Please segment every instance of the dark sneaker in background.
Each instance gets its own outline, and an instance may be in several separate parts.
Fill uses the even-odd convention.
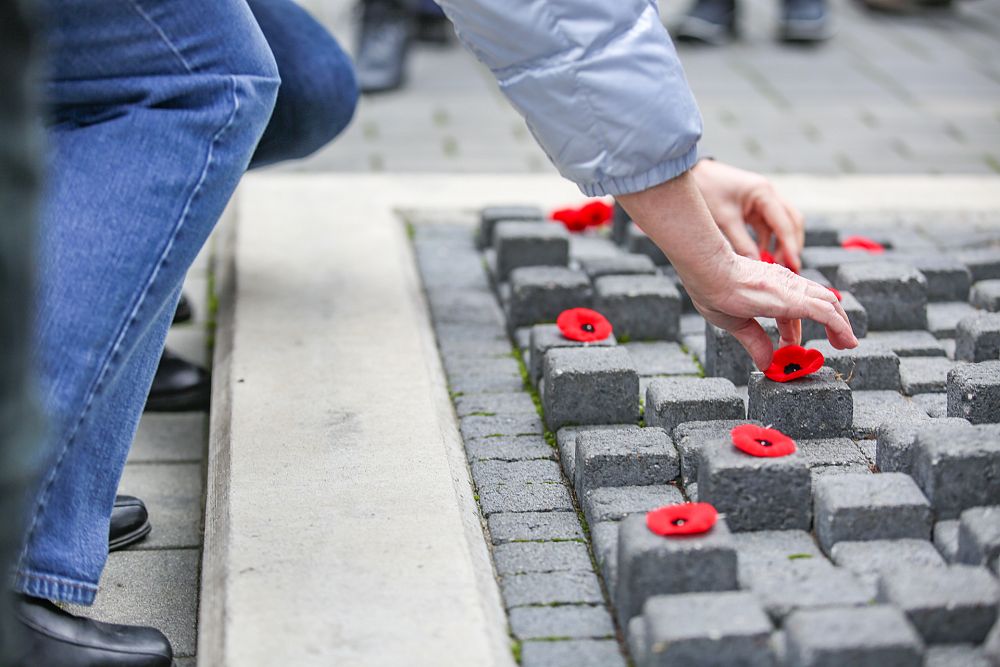
[[[697,0],[693,6],[677,25],[673,31],[675,38],[679,41],[700,43],[718,46],[724,45],[733,39],[736,34],[736,5],[734,0]]]
[[[824,41],[830,38],[832,34],[826,0],[784,0],[779,25],[779,38],[785,42],[812,43]]]
[[[388,92],[399,88],[404,81],[406,60],[415,30],[415,15],[401,3],[394,0],[366,0],[361,3],[361,16],[355,65],[357,80],[362,93]]]

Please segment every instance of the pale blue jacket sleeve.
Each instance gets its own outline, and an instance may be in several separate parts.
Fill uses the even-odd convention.
[[[688,170],[696,160],[696,147],[702,131],[701,117],[673,45],[660,20],[655,0],[439,0],[461,40],[493,72],[504,94],[525,119],[531,131],[562,175],[576,183],[589,196],[636,192],[671,179]]]

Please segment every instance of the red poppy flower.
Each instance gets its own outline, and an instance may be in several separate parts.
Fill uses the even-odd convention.
[[[572,208],[554,210],[550,216],[552,219],[562,223],[569,232],[581,232],[585,230],[588,225],[581,215],[579,210]]]
[[[885,252],[885,247],[881,244],[867,237],[856,235],[844,238],[841,243],[842,247],[849,250],[863,250],[873,254],[881,254]]]
[[[760,253],[761,261],[771,264],[777,263],[774,257],[769,251],[765,250],[761,250]]]
[[[759,457],[777,457],[789,455],[796,451],[796,444],[792,439],[776,429],[762,427],[750,424],[736,426],[731,432],[731,438],[735,447],[748,454]]]
[[[612,334],[612,325],[605,317],[598,312],[587,308],[574,308],[562,312],[557,319],[557,325],[562,335],[571,340],[585,342],[595,342],[607,339]]]
[[[710,530],[717,522],[718,514],[716,510],[710,503],[687,503],[665,506],[651,511],[646,514],[646,524],[650,531],[658,535],[667,536],[690,535],[704,533]]]
[[[589,226],[594,227],[602,226],[611,220],[613,215],[613,208],[600,200],[595,200],[586,204],[579,209],[580,218]]]
[[[796,344],[780,348],[775,352],[770,366],[764,371],[764,375],[771,380],[779,382],[787,382],[813,373],[823,366],[825,359],[820,351],[813,349],[806,349]]]
[[[836,288],[832,287],[828,287],[829,290],[834,294],[838,301],[842,301],[842,296],[840,292]]]

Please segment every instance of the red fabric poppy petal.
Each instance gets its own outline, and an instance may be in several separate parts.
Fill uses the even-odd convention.
[[[766,263],[772,264],[776,263],[776,259],[771,253],[766,250],[763,250],[760,252],[761,260]]]
[[[571,340],[582,342],[594,342],[607,339],[612,333],[612,325],[605,317],[598,312],[587,308],[576,308],[564,311],[558,316],[556,324],[563,336]]]
[[[666,536],[677,536],[701,534],[710,530],[717,523],[718,514],[715,508],[709,503],[684,503],[659,508],[646,513],[646,523],[649,530],[657,535]]]
[[[789,345],[776,351],[769,367],[764,372],[765,376],[774,381],[785,382],[806,376],[815,372],[824,365],[825,359],[819,350],[808,349],[795,345]]]
[[[736,426],[731,432],[731,438],[735,447],[748,454],[759,457],[778,457],[790,455],[796,451],[796,444],[792,439],[776,429],[762,427],[751,424]]]
[[[885,252],[885,247],[872,239],[864,236],[856,235],[844,238],[841,243],[842,248],[853,250],[861,250],[876,254],[880,254]]]
[[[828,287],[829,290],[834,294],[838,301],[842,301],[842,296],[838,289],[832,287]]]
[[[600,226],[610,221],[613,215],[613,208],[602,201],[596,200],[582,206],[579,210],[580,217],[590,226]]]

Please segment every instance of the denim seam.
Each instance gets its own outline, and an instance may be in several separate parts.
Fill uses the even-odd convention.
[[[194,71],[159,25],[143,10],[135,0],[129,0],[129,3],[134,9],[158,34],[169,49],[178,59],[188,73],[194,74]]]
[[[115,340],[103,363],[96,382],[87,397],[79,418],[61,449],[55,464],[44,482],[41,492],[37,498],[35,510],[20,556],[17,569],[19,578],[39,577],[22,572],[39,518],[45,510],[49,493],[70,448],[75,442],[80,429],[85,422],[94,400],[100,392],[107,377],[121,351],[124,340],[135,322],[144,303],[169,255],[190,211],[192,203],[200,193],[212,164],[215,146],[221,137],[232,125],[240,109],[239,98],[237,92],[237,77],[229,76],[233,107],[226,121],[214,135],[209,145],[203,169],[174,227],[160,260],[149,276],[125,324]],[[78,590],[87,589],[95,586],[86,582],[78,582],[74,585],[62,584]]]

